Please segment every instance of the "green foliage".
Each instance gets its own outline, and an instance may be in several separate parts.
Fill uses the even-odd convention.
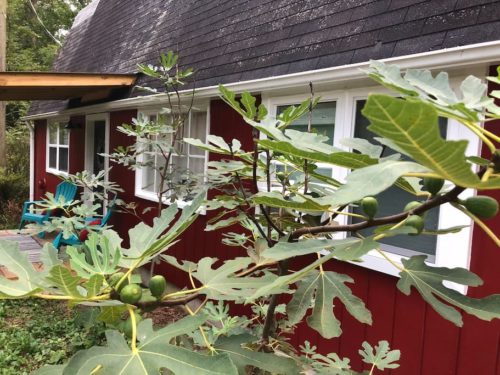
[[[440,314],[457,325],[463,325],[460,310],[485,320],[500,318],[500,294],[475,299],[461,294],[452,283],[472,287],[481,285],[481,278],[466,269],[434,267],[425,263],[426,256],[414,256],[395,263],[379,243],[385,238],[412,235],[437,235],[459,231],[462,227],[425,230],[425,212],[446,203],[470,215],[498,245],[500,241],[458,198],[465,188],[499,189],[498,163],[465,156],[466,141],[446,141],[439,134],[438,116],[457,119],[491,148],[500,138],[482,129],[477,122],[500,112],[485,95],[485,85],[473,76],[463,82],[460,96],[452,92],[445,73],[434,77],[427,71],[409,71],[402,77],[400,69],[373,62],[369,74],[379,82],[398,91],[400,98],[371,94],[363,111],[380,143],[401,153],[382,157],[383,147],[358,138],[343,142],[354,151],[336,149],[325,135],[293,130],[294,121],[311,115],[319,98],[311,98],[296,106],[288,107],[276,118],[248,92],[240,96],[221,86],[222,99],[241,115],[254,132],[261,132],[266,138],[254,139],[254,150],[242,150],[242,142],[209,135],[205,141],[185,138],[185,142],[221,156],[221,160],[210,162],[206,185],[179,214],[176,203],[163,210],[161,202],[152,225],[140,223],[129,231],[128,242],[109,230],[93,233],[81,249],[68,249],[71,271],[65,268],[46,252],[44,272],[37,273],[13,245],[0,241],[0,261],[19,275],[19,280],[0,280],[2,298],[36,297],[65,299],[72,305],[83,304],[98,307],[95,319],[108,325],[107,344],[79,352],[65,365],[47,368],[38,373],[81,374],[157,374],[162,368],[170,373],[223,374],[355,374],[348,359],[334,353],[320,354],[307,342],[299,353],[286,340],[303,320],[326,339],[339,336],[342,332],[337,310],[340,303],[359,323],[372,324],[372,317],[364,302],[349,289],[355,279],[328,269],[331,260],[362,263],[367,252],[375,251],[401,273],[397,286],[406,295],[414,289]],[[205,230],[224,230],[223,243],[246,251],[247,256],[224,260],[205,257],[194,263],[166,254],[202,211],[217,210]],[[139,138],[135,145],[116,149],[114,156],[123,164],[138,168],[134,160],[149,147],[164,147],[169,156],[175,154],[176,143],[165,135],[177,137],[184,121],[182,111],[171,122],[140,119],[119,129],[125,134]],[[139,268],[158,258],[188,275],[189,285],[175,292],[153,282],[150,290],[140,277]],[[179,70],[175,53],[160,55],[160,67],[140,65],[140,70],[175,91],[192,73],[191,69]],[[364,342],[359,353],[365,363],[371,365],[371,371],[397,368],[400,353],[383,340],[374,347]],[[150,320],[141,321],[140,314],[164,305],[184,305],[190,316],[154,331]],[[401,212],[384,216],[374,196],[395,187],[413,195]],[[232,316],[226,303],[252,305],[251,316]],[[341,181],[321,174],[322,168],[344,168],[347,177]],[[50,224],[63,230],[78,221],[64,220]],[[290,269],[289,260],[301,257],[302,269]],[[68,207],[68,202],[56,202],[49,198],[46,207]],[[286,306],[279,301],[285,293],[292,295]],[[214,194],[207,202],[204,188],[211,188]],[[90,211],[70,202],[81,215]],[[355,214],[352,209],[361,205],[365,215]],[[477,174],[472,163],[483,166]],[[79,180],[93,181],[81,175]],[[201,302],[187,305],[197,298]],[[366,236],[365,229],[374,231]]]
[[[154,333],[151,320],[146,320],[140,323],[138,328],[139,332],[140,342],[136,350],[131,350],[122,336],[117,331],[106,331],[107,347],[96,347],[80,352],[72,358],[61,373],[75,375],[87,375],[98,367],[101,374],[146,375],[158,373],[161,367],[178,374],[223,375],[238,374],[227,355],[221,354],[209,356],[196,353],[169,343],[172,339],[181,334],[195,330],[199,326],[204,323],[206,318],[201,316],[185,318]]]
[[[66,361],[79,350],[86,349],[101,343],[104,338],[104,328],[102,324],[96,323],[93,319],[89,325],[84,323],[91,313],[91,309],[68,310],[63,301],[59,302],[36,300],[19,300],[17,301],[0,301],[0,372],[4,375],[12,375],[27,374],[46,364],[59,364]],[[57,319],[47,319],[47,317],[57,317]]]
[[[481,319],[490,321],[495,318],[500,318],[500,295],[493,295],[480,299],[475,299],[464,295],[457,291],[445,286],[442,282],[446,281],[468,286],[480,286],[483,282],[477,275],[463,268],[456,268],[452,269],[443,267],[431,267],[425,264],[425,256],[415,256],[407,260],[403,260],[404,269],[400,274],[401,278],[397,284],[398,288],[405,294],[410,294],[412,285],[432,307],[442,316],[459,326],[463,326],[462,314],[454,308],[461,309]]]
[[[439,132],[438,123],[438,111],[430,104],[414,100],[404,100],[384,95],[370,95],[362,114],[372,122],[368,129],[379,135],[386,138],[393,142],[415,160],[431,170],[441,178],[452,182],[459,186],[484,189],[498,189],[500,185],[500,177],[493,177],[489,180],[484,182],[472,171],[470,163],[465,159],[465,152],[467,145],[467,141],[448,141],[443,139]]]
[[[364,362],[372,365],[372,372],[375,367],[376,368],[382,371],[386,369],[394,369],[399,367],[399,364],[394,363],[400,359],[400,350],[390,350],[388,341],[379,341],[378,345],[376,345],[374,349],[369,343],[365,342],[362,344],[363,350],[359,350],[359,354],[361,355]]]

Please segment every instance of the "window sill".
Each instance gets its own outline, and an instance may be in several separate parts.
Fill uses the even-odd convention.
[[[55,169],[47,168],[45,172],[59,177],[68,177],[69,173],[68,172],[60,171]]]

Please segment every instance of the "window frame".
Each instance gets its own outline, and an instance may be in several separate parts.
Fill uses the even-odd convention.
[[[438,226],[444,228],[460,225],[469,225],[457,233],[437,236],[436,255],[432,261],[427,260],[427,264],[443,267],[458,267],[469,268],[472,243],[472,220],[464,214],[459,212],[448,203],[440,207]],[[321,97],[320,103],[335,100],[337,101],[333,146],[350,151],[350,149],[339,143],[341,139],[354,137],[355,127],[356,101],[366,99],[370,93],[379,93],[398,96],[381,86],[369,86],[361,88],[319,92],[314,96]],[[470,154],[478,154],[482,142],[464,126],[460,125],[454,120],[448,119],[447,140],[465,139],[470,142],[466,151]],[[353,262],[353,264],[395,276],[399,276],[398,269],[385,260],[377,251],[373,250],[362,258],[363,262]],[[276,114],[278,106],[297,104],[311,96],[304,94],[285,96],[265,96],[263,100],[270,112]],[[389,258],[398,265],[402,265],[402,260],[416,254],[424,254],[408,250],[408,256],[385,251]],[[331,176],[344,182],[349,172],[346,168],[335,168]],[[474,195],[476,191],[468,189],[460,195],[461,199]],[[464,293],[467,288],[457,284],[448,283],[448,285]],[[347,224],[349,219],[345,216],[340,216],[336,219],[342,224]],[[453,79],[451,83],[453,88],[457,88],[461,80]],[[336,238],[345,238],[347,233],[338,233]],[[453,251],[452,257],[447,251]]]
[[[143,189],[142,185],[143,175],[143,168],[137,168],[135,171],[135,188],[134,195],[139,198],[158,203],[159,199],[156,193]],[[210,134],[210,104],[205,104],[207,105],[196,106],[196,108],[191,109],[191,113],[188,120],[188,135],[185,137],[190,137],[191,129],[192,112],[201,112],[206,113],[206,121],[205,138]],[[158,115],[162,109],[161,107],[153,107],[155,108],[139,109],[138,112],[138,116],[147,116]],[[209,153],[206,151],[201,155],[194,155],[192,156],[204,160],[203,172],[206,177]],[[186,201],[178,199],[176,202],[178,207],[182,208],[190,204],[190,201]],[[163,201],[164,204],[170,204],[169,200],[166,197]],[[138,162],[143,161],[143,155],[140,155]],[[188,166],[189,164],[189,159],[190,155],[185,155],[188,159]],[[189,150],[189,145],[186,144],[187,150]]]
[[[67,130],[68,136],[68,144],[60,144],[60,132],[61,128],[65,128],[66,124],[69,122],[69,118],[55,118],[47,121],[46,137],[46,172],[54,175],[61,176],[68,176],[70,169],[70,154],[71,132],[68,128]],[[67,171],[60,170],[59,161],[59,153],[61,148],[68,149],[68,156]],[[50,143],[50,134],[51,126],[57,124],[57,143]],[[56,168],[50,167],[50,149],[55,147],[57,151],[56,156]]]

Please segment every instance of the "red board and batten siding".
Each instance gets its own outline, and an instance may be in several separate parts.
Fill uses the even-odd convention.
[[[35,161],[34,186],[34,192],[35,198],[41,198],[48,192],[54,192],[56,187],[62,180],[56,175],[46,171],[46,164],[47,120],[35,120]],[[69,173],[75,173],[84,170],[85,152],[85,116],[73,116],[70,121],[78,127],[71,130],[69,137]]]
[[[343,335],[337,339],[325,340],[304,324],[300,324],[291,342],[297,347],[307,340],[318,347],[322,353],[334,352],[352,359],[354,369],[361,370],[363,366],[358,354],[361,343],[366,340],[373,344],[384,339],[388,340],[392,347],[402,350],[401,367],[390,373],[406,375],[500,375],[500,321],[486,322],[464,314],[464,328],[458,328],[438,316],[420,297],[414,290],[410,296],[405,296],[396,289],[397,278],[350,264],[335,262],[330,262],[326,268],[350,275],[356,283],[352,285],[353,292],[366,302],[373,315],[373,324],[369,326],[359,323],[338,303],[335,308],[335,313],[342,323]],[[220,233],[203,231],[209,216],[202,216],[184,234],[181,241],[168,252],[182,259],[195,261],[205,256],[209,256],[226,259],[241,255],[237,249],[222,245]],[[476,228],[473,235],[471,270],[479,274],[485,280],[485,286],[470,289],[469,294],[475,298],[500,291],[500,276],[498,272],[500,261],[500,251],[482,231]],[[237,137],[247,150],[253,141],[250,129],[234,111],[220,101],[212,101],[210,115],[211,133],[222,136],[228,141]],[[138,214],[145,208],[156,204],[134,197],[134,173],[122,167],[114,165],[111,174],[111,179],[121,185],[126,191],[122,196],[124,200],[138,202]],[[130,121],[136,115],[136,111],[122,111],[110,113],[111,139],[110,149],[130,143],[130,139],[116,130],[117,126]],[[53,191],[51,177],[45,174],[45,124],[38,121],[36,136],[37,153],[35,181],[47,177],[48,191]],[[130,215],[116,214],[110,223],[123,235],[139,221]],[[80,155],[71,150],[70,170],[74,173],[73,160],[83,156],[82,143],[78,143],[72,133],[71,142]],[[188,280],[181,272],[170,267],[164,271],[170,280],[178,280],[181,286]],[[500,220],[496,219],[488,223],[496,233],[500,233]],[[490,129],[500,135],[499,122],[489,124]],[[149,212],[142,217],[149,224],[155,212]],[[500,194],[495,192],[494,197],[500,200]],[[44,191],[36,189],[38,197]],[[294,264],[294,270],[301,265]]]

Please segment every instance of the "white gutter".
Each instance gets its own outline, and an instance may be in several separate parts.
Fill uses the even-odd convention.
[[[388,58],[380,61],[396,64],[405,69],[410,68],[418,68],[435,69],[459,67],[464,67],[500,61],[500,40],[498,41],[488,42],[404,56]],[[368,67],[370,62],[363,62],[354,64],[296,73],[253,80],[225,84],[226,87],[238,93],[243,91],[258,92],[288,88],[299,87],[310,82],[335,83],[365,78],[366,74],[360,70]],[[125,109],[133,109],[139,107],[151,105],[160,105],[166,99],[166,93],[124,99],[106,103],[53,112],[24,116],[24,120],[46,119],[50,117],[76,115],[77,114],[106,112]],[[196,99],[208,99],[219,95],[218,85],[196,89]],[[180,94],[190,94],[192,90],[183,90]]]

